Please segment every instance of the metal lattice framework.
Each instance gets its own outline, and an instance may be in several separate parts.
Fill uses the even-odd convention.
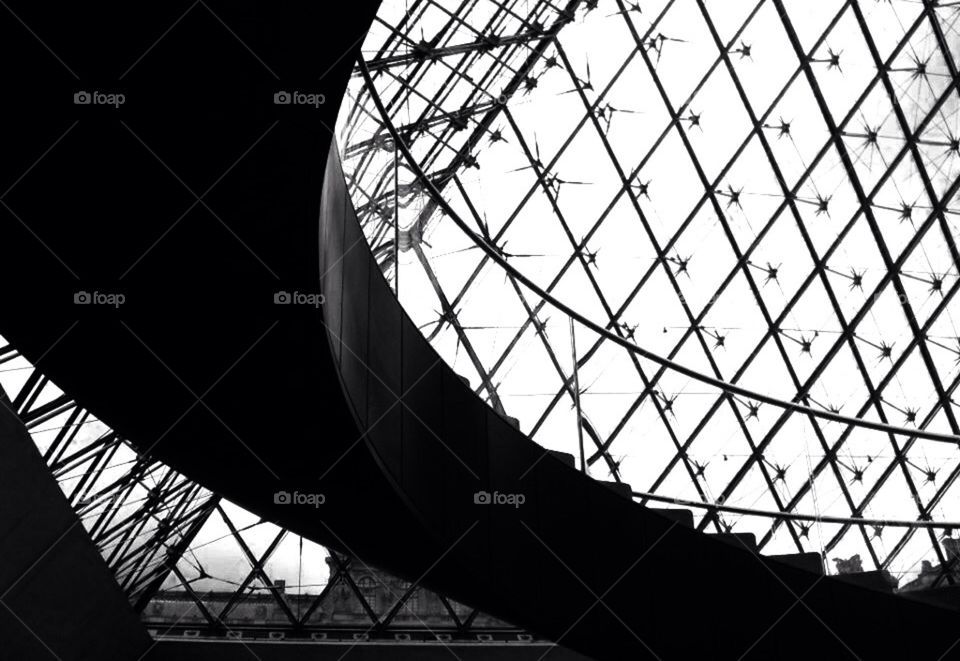
[[[533,642],[533,638],[521,630],[411,582],[398,579],[351,556],[329,550],[250,513],[201,487],[156,459],[142,453],[73,400],[0,337],[0,386],[9,397],[12,410],[23,422],[76,513],[131,602],[151,630],[162,635],[201,634],[240,637],[311,637],[318,640],[344,638],[358,642],[383,637],[394,641],[471,639],[477,636]]]
[[[141,608],[156,592],[169,573],[169,561],[180,554],[206,520],[218,499],[161,462],[137,452],[119,436],[58,388],[11,346],[0,339],[0,383],[10,399],[13,410],[23,422],[75,511],[130,600]]]
[[[386,1],[363,49],[368,78],[357,73],[338,125],[345,171],[367,238],[408,311],[442,354],[496,410],[514,416],[541,445],[582,455],[583,468],[598,478],[629,482],[640,500],[668,497],[704,505],[701,529],[752,531],[770,552],[818,550],[836,558],[863,553],[874,567],[906,576],[925,559],[948,565],[939,541],[960,509],[958,427],[954,392],[960,382],[960,334],[953,321],[958,278],[956,195],[960,182],[960,104],[957,97],[960,9],[953,3],[857,0],[786,0],[496,1]],[[712,379],[758,393],[756,398],[710,386],[620,346],[613,335]],[[478,247],[478,241],[492,246],[504,263],[607,332],[598,334],[569,317]],[[761,395],[804,405],[802,409],[760,405]],[[393,133],[405,143],[413,163],[395,149]],[[469,235],[452,222],[451,213],[472,226]]]

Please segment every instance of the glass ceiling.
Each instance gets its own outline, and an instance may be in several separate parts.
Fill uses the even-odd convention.
[[[960,519],[958,409],[952,397],[960,381],[960,332],[955,325],[960,159],[957,77],[960,13],[956,3],[858,0],[592,0],[386,0],[362,50],[372,90],[358,68],[336,127],[351,195],[371,246],[406,310],[445,359],[493,406],[547,448],[570,452],[593,478],[628,482],[638,500],[652,505],[672,498],[719,507],[695,509],[701,530],[754,532],[764,553],[819,551],[831,560],[860,554],[866,569],[885,568],[905,582],[927,561],[943,564],[942,540]],[[546,294],[578,313],[576,319],[546,299]],[[389,124],[410,151],[398,150]]]
[[[264,636],[269,632],[323,641],[351,631],[356,642],[371,637],[392,639],[397,632],[428,640],[496,635],[503,639],[529,641],[533,638],[515,627],[410,582],[403,581],[350,556],[334,552],[251,513],[210,492],[153,457],[145,455],[68,396],[0,336],[0,388],[9,398],[9,406],[25,425],[58,484],[134,608],[153,633],[218,632],[237,637]]]

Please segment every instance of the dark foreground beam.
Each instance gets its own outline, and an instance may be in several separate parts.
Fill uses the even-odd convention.
[[[71,661],[75,659],[137,659],[149,649],[150,639],[78,518],[70,506],[19,418],[13,413],[5,393],[0,390],[0,559],[0,658],[15,659]]]

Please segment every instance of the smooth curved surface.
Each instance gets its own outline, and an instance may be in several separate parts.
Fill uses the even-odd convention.
[[[324,163],[335,107],[307,116],[271,104],[278,83],[264,62],[290,85],[313,85],[322,74],[328,99],[340,98],[353,63],[351,58],[379,3],[356,3],[351,14],[331,19],[325,5],[279,5],[251,1],[193,9],[118,83],[132,101],[119,115],[99,115],[68,103],[79,83],[17,23],[2,24],[11,62],[29,53],[35,66],[13,70],[9,87],[20,119],[53,111],[59,124],[13,123],[3,172],[6,183],[0,239],[4,249],[1,331],[43,372],[133,443],[242,506],[308,537],[425,584],[599,658],[738,658],[841,658],[845,656],[937,658],[952,647],[955,613],[869,591],[760,560],[749,553],[673,524],[553,460],[480,401],[438,357],[406,317],[369,256],[331,154],[325,177]],[[172,25],[191,5],[151,7],[153,21],[131,22],[123,36],[111,35],[105,17],[126,16],[125,4],[43,20],[42,10],[24,3],[13,8],[84,76],[115,80],[117,74],[83,45],[106,43],[136,60],[157,37],[156,25]],[[320,272],[328,301],[323,310],[272,305],[276,290],[314,289]],[[72,305],[77,290],[123,291],[128,301],[120,311]],[[477,490],[523,493],[527,501],[518,509],[473,504]],[[323,509],[275,504],[276,490],[325,493]],[[56,80],[38,93],[36,80]]]
[[[0,171],[4,191],[0,214],[0,280],[0,332],[57,385],[136,446],[266,519],[289,522],[291,528],[338,550],[365,557],[392,537],[406,535],[405,517],[384,480],[378,480],[343,397],[315,307],[274,305],[276,291],[316,291],[318,212],[330,132],[358,50],[380,0],[353,2],[350,13],[332,12],[327,4],[241,0],[227,3],[104,3],[49,12],[32,3],[12,2],[8,6],[35,34],[13,19],[0,22],[0,50],[19,66],[9,72],[8,93],[22,101],[11,107]],[[326,493],[324,515],[272,502],[279,490]],[[275,105],[274,94],[280,89],[325,92],[329,103],[318,108]],[[119,108],[73,105],[77,89],[123,92],[128,102]],[[73,304],[77,291],[125,294],[121,308]],[[397,557],[421,552],[413,537]]]
[[[877,658],[898,655],[934,659],[955,654],[951,612],[792,567],[684,527],[590,479],[551,456],[486,405],[440,358],[403,312],[366,245],[345,187],[336,150],[330,151],[322,212],[321,266],[327,303],[324,309],[331,344],[348,398],[365,437],[397,490],[425,528],[439,562],[427,584],[596,658],[798,658]],[[479,491],[524,495],[523,505],[476,505],[473,496]],[[390,408],[399,393],[404,404]]]

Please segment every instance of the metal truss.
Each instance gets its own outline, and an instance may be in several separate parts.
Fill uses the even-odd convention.
[[[213,494],[157,460],[144,455],[65,394],[0,337],[0,383],[74,509],[135,609],[155,635],[198,635],[236,637],[344,639],[360,642],[368,639],[413,640],[495,639],[533,642],[533,638],[520,629],[409,582],[401,580],[353,558],[326,549],[255,516]]]
[[[206,520],[218,499],[161,462],[141,454],[74,401],[31,365],[11,346],[0,340],[0,382],[10,398],[14,411],[24,423],[69,501],[131,602],[141,607],[154,595],[170,572],[169,563],[177,558]]]
[[[960,7],[933,2],[832,0],[813,7],[800,1],[612,0],[569,2],[386,2],[363,50],[373,90],[357,75],[338,124],[345,170],[368,239],[408,311],[438,349],[496,409],[518,418],[525,430],[547,447],[585,454],[582,468],[598,478],[631,482],[641,503],[658,495],[706,504],[699,527],[754,532],[767,551],[814,550],[837,555],[865,554],[876,568],[908,576],[930,557],[948,567],[940,540],[953,530],[929,524],[958,518],[959,447],[760,404],[758,400],[717,389],[704,392],[663,364],[651,364],[596,333],[567,332],[567,321],[449,223],[431,188],[509,263],[558,299],[615,335],[717,380],[870,423],[959,435],[953,394],[960,382],[960,333],[952,321],[959,282],[955,196],[960,185],[960,103],[956,54],[960,51]],[[417,160],[414,168],[399,158],[387,122]],[[388,113],[386,123],[374,105],[375,95]]]

